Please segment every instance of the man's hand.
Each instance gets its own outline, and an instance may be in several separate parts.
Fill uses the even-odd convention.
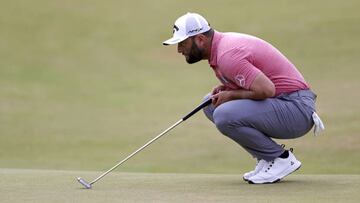
[[[221,84],[213,88],[212,93],[210,94],[214,95],[218,93],[227,89],[226,86],[225,86]]]
[[[233,91],[222,91],[217,93],[213,95],[212,96],[212,104],[216,107],[223,103],[227,102],[228,101],[233,100]]]
[[[275,86],[271,80],[261,72],[260,72],[254,80],[249,89],[250,90],[241,89],[231,90],[227,89],[224,85],[220,85],[214,88],[212,92],[212,104],[216,107],[223,103],[224,103],[231,100],[240,99],[244,99],[261,100],[273,97],[275,96],[276,89]]]

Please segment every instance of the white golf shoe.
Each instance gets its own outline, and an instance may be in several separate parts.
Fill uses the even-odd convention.
[[[296,159],[291,150],[287,152],[290,154],[287,158],[277,158],[272,161],[268,161],[256,175],[251,176],[248,180],[249,183],[257,184],[274,183],[280,181],[281,179],[295,171],[301,167],[301,162]]]
[[[243,180],[245,181],[249,181],[249,178],[255,175],[265,166],[267,162],[265,160],[261,159],[257,159],[257,162],[254,170],[251,171],[244,174],[243,176]],[[285,145],[283,144],[279,145],[283,148],[285,148]]]
[[[249,181],[249,178],[255,175],[265,166],[267,162],[265,160],[261,159],[262,160],[257,160],[257,163],[254,170],[251,171],[244,174],[243,176],[243,180],[248,181]]]

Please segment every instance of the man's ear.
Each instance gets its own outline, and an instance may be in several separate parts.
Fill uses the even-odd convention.
[[[202,34],[198,34],[195,38],[195,40],[194,38],[196,44],[199,48],[203,48],[205,45],[207,38],[206,36]]]

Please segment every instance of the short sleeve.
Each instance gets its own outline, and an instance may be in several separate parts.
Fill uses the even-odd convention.
[[[259,73],[261,71],[248,61],[247,56],[239,50],[231,50],[222,55],[218,63],[220,70],[224,76],[235,84],[240,88],[248,90],[256,77]]]

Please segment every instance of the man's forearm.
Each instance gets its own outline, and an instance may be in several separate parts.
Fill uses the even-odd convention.
[[[270,88],[270,89],[263,88],[259,88],[256,90],[246,90],[242,89],[234,90],[229,90],[221,91],[214,95],[212,95],[213,105],[216,107],[228,101],[239,99],[246,99],[261,100],[272,97],[275,95],[275,91]]]
[[[269,94],[263,91],[259,91],[257,92],[249,90],[237,89],[239,90],[231,90],[232,99],[247,99],[262,100],[274,96]]]

